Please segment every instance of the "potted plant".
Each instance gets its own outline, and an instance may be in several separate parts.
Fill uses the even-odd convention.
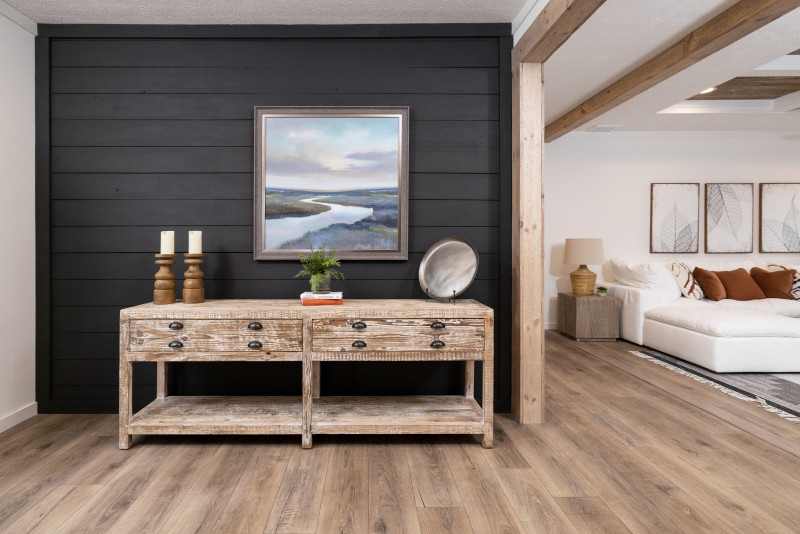
[[[598,297],[599,296],[606,296],[608,292],[608,290],[606,287],[602,286],[598,286],[596,289]]]
[[[337,267],[341,266],[340,261],[337,257],[336,250],[325,252],[326,242],[318,249],[314,249],[313,244],[308,255],[299,254],[303,269],[295,275],[295,277],[306,276],[310,277],[311,292],[315,293],[330,293],[330,278],[344,279],[343,275]]]

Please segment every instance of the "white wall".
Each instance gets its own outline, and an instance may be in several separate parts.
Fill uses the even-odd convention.
[[[578,267],[563,264],[564,239],[568,238],[603,237],[606,260],[614,256],[639,261],[662,261],[672,256],[649,253],[650,182],[753,182],[800,182],[800,139],[765,135],[757,137],[687,132],[651,133],[572,133],[545,146],[545,319],[547,328],[557,328],[557,291],[571,291],[569,273]],[[774,259],[800,264],[800,254],[758,254],[758,185],[755,185],[754,254],[690,254],[683,257],[695,259],[712,257],[716,260],[747,258]],[[607,261],[604,266],[590,266],[598,275],[598,281],[614,281]],[[701,184],[700,250],[703,250],[703,188]]]
[[[0,301],[0,337],[3,341],[0,353],[0,432],[36,413],[35,392],[35,241],[34,183],[35,179],[34,34],[0,14],[0,141],[0,238],[2,291]]]

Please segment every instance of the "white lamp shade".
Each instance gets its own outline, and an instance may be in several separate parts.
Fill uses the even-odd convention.
[[[603,247],[603,241],[599,238],[582,238],[578,239],[566,239],[565,245],[565,250],[564,263],[578,265],[597,265],[602,264],[604,260]]]

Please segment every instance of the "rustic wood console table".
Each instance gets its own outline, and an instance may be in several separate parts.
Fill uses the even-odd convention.
[[[313,434],[483,434],[483,447],[493,447],[493,310],[473,300],[459,300],[455,304],[420,300],[346,300],[343,305],[303,307],[297,300],[219,300],[196,304],[156,305],[149,303],[120,311],[119,401],[119,448],[129,449],[133,434],[301,434],[303,448],[311,447]],[[465,395],[368,397],[364,396],[319,397],[319,365],[323,361],[465,361]],[[190,362],[195,361],[302,361],[302,395],[269,397],[167,396],[167,362]],[[132,362],[157,361],[157,399],[135,414],[132,410]],[[474,361],[483,361],[483,407],[474,400]]]

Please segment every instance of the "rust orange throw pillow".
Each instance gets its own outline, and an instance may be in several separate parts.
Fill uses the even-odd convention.
[[[751,276],[763,292],[767,298],[777,298],[791,300],[795,300],[791,293],[796,270],[784,270],[771,272],[757,267],[753,267],[750,272]]]
[[[745,269],[740,268],[732,271],[714,271],[724,287],[726,294],[726,298],[734,300],[745,301],[761,299],[767,298],[764,293]]]
[[[721,300],[726,298],[726,292],[725,288],[715,272],[696,267],[693,272],[693,275],[703,291],[706,297],[712,300]]]

